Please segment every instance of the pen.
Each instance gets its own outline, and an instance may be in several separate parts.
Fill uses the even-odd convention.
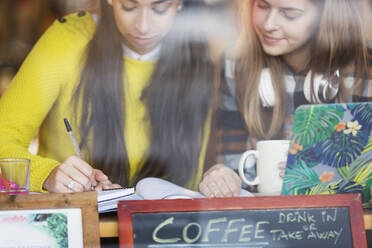
[[[72,129],[67,119],[68,118],[64,118],[64,121],[66,128],[71,140],[74,147],[75,152],[82,160],[82,156],[81,151],[74,135],[72,131]],[[95,185],[91,184],[91,190],[93,191],[95,189]]]
[[[82,156],[79,146],[73,133],[70,125],[67,119],[68,118],[64,118],[64,121],[66,128],[71,140],[74,147],[75,152],[81,159],[82,157]]]

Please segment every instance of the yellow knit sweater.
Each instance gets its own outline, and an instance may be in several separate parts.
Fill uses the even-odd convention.
[[[77,124],[73,119],[73,109],[71,103],[71,99],[73,92],[80,80],[86,48],[95,31],[95,24],[91,15],[80,16],[76,14],[72,14],[54,23],[43,36],[30,53],[0,101],[0,157],[22,157],[31,159],[31,176],[30,185],[31,191],[43,191],[42,186],[51,171],[68,157],[75,154],[74,150],[64,125],[63,118],[69,118],[76,137],[80,141]],[[131,169],[131,177],[140,168],[144,153],[148,147],[149,143],[148,139],[149,125],[143,121],[146,110],[144,105],[140,100],[141,93],[153,71],[156,62],[146,62],[138,61],[125,57],[124,59],[126,74],[129,83],[125,83],[125,101],[126,111],[124,135]],[[210,117],[205,126],[205,136],[200,158],[198,171],[194,173],[193,181],[189,183],[189,188],[196,189],[202,175],[204,159],[209,132]],[[28,147],[30,142],[39,128],[39,151],[37,156],[28,153]]]

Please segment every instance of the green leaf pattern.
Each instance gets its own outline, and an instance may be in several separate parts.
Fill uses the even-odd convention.
[[[309,105],[307,106],[301,106],[297,111],[295,117],[294,123],[295,123],[293,131],[293,140],[298,144],[306,145],[311,146],[316,143],[323,141],[330,137],[332,133],[332,129],[329,127],[333,127],[338,124],[343,117],[344,113],[343,109],[337,106],[332,106],[328,108],[315,108],[314,105]]]
[[[300,106],[296,112],[291,145],[287,163],[286,173],[283,184],[283,189],[282,194],[289,195],[306,194],[304,195],[323,194],[352,193],[362,193],[363,201],[366,202],[371,198],[369,188],[372,183],[372,146],[371,113],[372,103],[356,104],[351,103],[349,104],[333,104],[323,105],[316,107],[314,105]],[[319,160],[314,165],[314,158]]]

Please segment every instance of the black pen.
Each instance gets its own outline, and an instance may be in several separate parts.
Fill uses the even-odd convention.
[[[67,119],[68,118],[64,118],[64,121],[66,128],[71,140],[74,147],[75,152],[82,160],[82,156],[81,151],[74,135],[72,131],[72,129]],[[92,190],[94,190],[94,186],[92,184],[91,189]],[[112,189],[102,189],[105,190],[114,190]],[[117,189],[123,189],[121,188],[114,188]]]
[[[64,118],[64,121],[66,128],[71,140],[74,147],[75,152],[82,160],[82,156],[81,151],[74,135],[72,131],[72,129],[67,119],[68,118]],[[91,189],[93,192],[94,188],[93,184],[91,184],[91,185]]]
[[[70,125],[67,119],[68,118],[64,118],[64,121],[66,128],[71,140],[74,147],[75,152],[82,160],[82,156],[79,146],[73,133]]]

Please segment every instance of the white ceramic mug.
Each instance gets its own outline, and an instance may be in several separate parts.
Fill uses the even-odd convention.
[[[258,192],[261,193],[271,195],[278,195],[281,193],[283,181],[279,174],[279,169],[278,164],[281,162],[286,161],[289,148],[289,140],[266,140],[257,142],[256,146],[256,150],[250,150],[245,152],[241,157],[239,163],[239,174],[241,178],[246,184],[251,185],[258,185]],[[247,163],[247,161],[250,156],[254,157],[256,161],[256,169],[257,175],[255,179],[251,181],[246,178],[244,172],[244,168],[249,168],[254,166],[254,163]]]

